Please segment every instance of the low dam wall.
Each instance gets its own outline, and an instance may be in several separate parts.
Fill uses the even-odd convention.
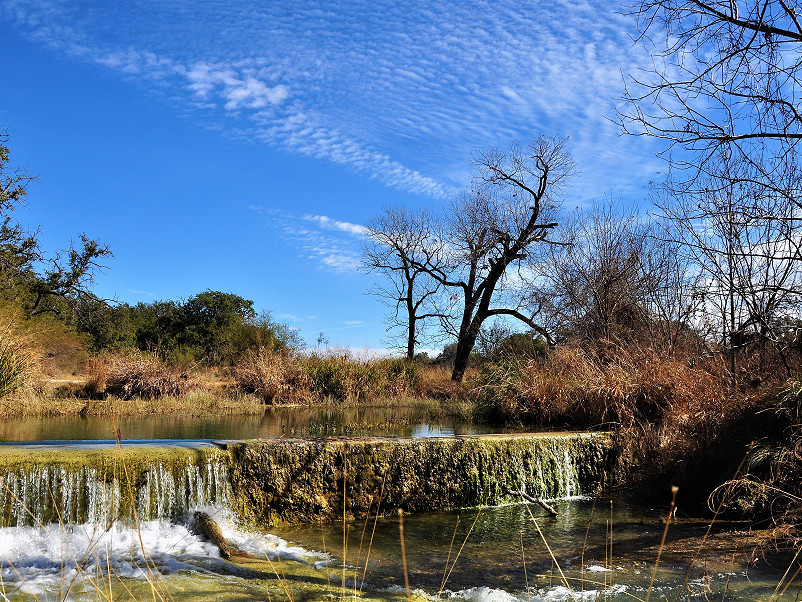
[[[503,435],[418,439],[357,438],[331,439],[276,439],[220,443],[102,446],[0,446],[0,527],[54,523],[101,523],[138,518],[183,521],[193,509],[211,506],[230,508],[247,523],[267,527],[278,523],[349,519],[400,510],[418,512],[497,504],[518,500],[504,493],[508,490],[523,491],[535,497],[554,498],[594,492],[605,479],[612,449],[611,436],[604,434],[569,434]]]
[[[608,434],[573,433],[548,435],[499,435],[444,438],[400,439],[361,438],[306,440],[254,440],[231,445],[232,458],[231,479],[237,511],[249,521],[264,526],[278,523],[359,518],[378,512],[382,514],[401,508],[408,513],[497,504],[519,500],[504,493],[508,490],[523,491],[533,496],[547,498],[563,497],[595,492],[605,478],[612,442]]]

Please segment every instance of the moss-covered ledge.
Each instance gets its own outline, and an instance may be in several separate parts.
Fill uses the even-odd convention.
[[[105,523],[114,520],[132,520],[134,509],[139,519],[181,519],[192,506],[228,503],[229,494],[228,469],[231,461],[229,452],[215,445],[141,445],[125,443],[120,447],[101,443],[96,445],[0,445],[0,526],[22,526],[55,522],[76,523],[94,522]]]
[[[498,504],[514,500],[504,494],[505,489],[522,490],[532,495],[553,498],[592,492],[604,480],[612,444],[611,436],[604,433],[549,433],[529,435],[501,435],[446,438],[401,439],[363,438],[303,440],[299,439],[254,440],[230,444],[234,464],[230,473],[237,511],[247,520],[263,527],[279,523],[358,518],[375,512],[386,513],[399,509],[416,512]]]

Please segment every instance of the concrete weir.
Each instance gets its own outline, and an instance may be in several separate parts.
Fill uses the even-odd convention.
[[[306,440],[292,439],[244,441],[227,446],[232,454],[231,480],[236,511],[250,522],[264,527],[278,523],[359,518],[376,512],[387,513],[397,509],[418,512],[497,504],[514,501],[506,490],[523,491],[536,497],[555,498],[594,492],[604,479],[612,444],[611,437],[604,433],[546,433],[527,435],[501,435],[414,439],[359,438]]]

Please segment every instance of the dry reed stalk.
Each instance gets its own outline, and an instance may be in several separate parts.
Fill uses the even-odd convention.
[[[527,594],[527,601],[531,602],[531,598],[530,594],[526,564],[526,559],[523,540],[523,531],[520,532],[520,537],[522,556],[523,565],[525,580],[525,586]]]
[[[481,509],[480,509],[470,527],[459,549],[449,570],[442,583],[441,588],[438,592],[437,596],[439,597],[443,590],[460,557],[463,550],[481,514]],[[449,553],[449,559],[450,557],[450,551]]]
[[[403,570],[404,574],[406,597],[409,602],[410,599],[410,591],[407,562],[406,558],[403,525],[403,509],[399,508],[398,512],[399,518],[399,531]]]
[[[525,506],[532,522],[535,526],[538,533],[546,548],[553,563],[557,568],[560,574],[561,578],[571,597],[576,602],[578,602],[573,590],[570,585],[569,581],[562,570],[553,552],[540,528],[538,523],[532,513],[529,505]]]
[[[644,602],[649,602],[650,597],[663,550],[665,545],[668,530],[676,504],[676,496],[678,491],[678,487],[672,485],[672,499],[667,517],[659,549],[657,555],[654,568],[650,580],[646,596]]]
[[[367,571],[368,565],[373,544],[374,537],[379,516],[380,507],[383,499],[383,494],[385,486],[387,473],[389,469],[389,464],[385,468],[382,478],[382,482],[380,490],[379,497],[376,508],[376,512],[372,529],[371,536],[365,561],[365,564],[359,591],[361,595],[363,589]]]

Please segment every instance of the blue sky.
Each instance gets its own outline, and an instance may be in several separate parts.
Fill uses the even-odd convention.
[[[100,239],[116,254],[95,285],[99,295],[129,302],[184,298],[206,289],[236,292],[296,328],[312,345],[322,330],[334,346],[382,348],[384,307],[366,293],[373,278],[358,272],[360,227],[386,204],[437,208],[469,181],[471,151],[528,139],[538,133],[566,136],[580,171],[566,198],[571,207],[607,196],[638,202],[660,169],[655,141],[622,136],[610,118],[622,93],[622,75],[652,64],[650,56],[630,39],[635,23],[616,3],[524,1],[389,2],[381,0],[341,2],[281,1],[264,2],[143,0],[124,2],[65,0],[0,0],[0,129],[8,128],[13,162],[39,175],[21,219],[40,226],[46,248],[64,247],[81,232]]]

